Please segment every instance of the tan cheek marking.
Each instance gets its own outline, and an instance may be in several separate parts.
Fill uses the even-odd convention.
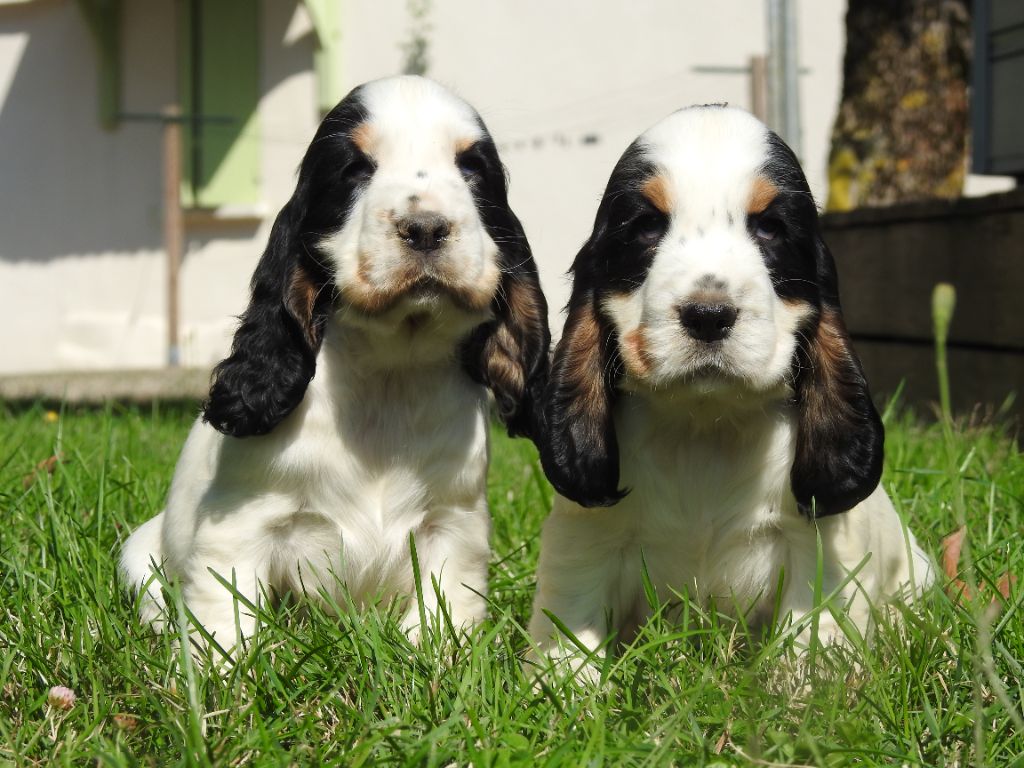
[[[378,142],[377,132],[370,123],[364,122],[353,129],[350,134],[350,138],[357,148],[366,155],[372,156]]]
[[[512,316],[518,318],[518,324],[522,326],[536,326],[542,322],[541,312],[537,295],[531,287],[517,280],[509,281],[506,293],[506,297]]]
[[[757,214],[761,213],[769,206],[779,193],[778,188],[771,182],[762,176],[757,176],[754,180],[748,204],[747,210],[749,214]]]
[[[808,352],[811,369],[807,374],[813,384],[806,388],[803,403],[804,410],[803,417],[809,423],[826,424],[835,422],[848,408],[844,394],[845,373],[851,366],[851,350],[849,340],[840,316],[832,309],[823,306],[817,328]]]
[[[656,175],[649,178],[643,185],[642,192],[649,202],[664,214],[668,215],[674,208],[674,199],[666,178],[660,175]]]
[[[847,335],[843,326],[834,310],[827,308],[823,308],[818,327],[816,341],[820,351],[818,356],[825,369],[824,373],[831,379],[846,365],[849,358],[849,344]]]
[[[456,301],[465,309],[476,312],[482,312],[488,309],[497,291],[501,276],[500,269],[495,265],[490,265],[483,275],[474,282],[467,283],[464,276],[453,267],[444,270],[442,277]]]
[[[492,337],[488,340],[484,349],[483,358],[490,382],[501,391],[510,393],[517,398],[521,397],[526,385],[526,372],[524,368],[526,340],[544,321],[540,305],[540,295],[532,285],[515,279],[507,279],[504,285],[504,293],[509,309],[509,318],[500,325]]]
[[[570,417],[579,421],[579,426],[587,430],[587,439],[600,449],[604,447],[604,437],[601,426],[607,416],[608,405],[604,384],[604,357],[602,349],[602,329],[592,307],[588,305],[576,310],[575,322],[567,335],[561,340],[555,358],[563,357],[567,362],[566,378],[571,381],[577,396],[573,398],[569,406]]]
[[[788,311],[792,313],[795,319],[799,322],[810,316],[816,311],[816,307],[812,304],[802,299],[790,297],[780,299],[781,302]]]
[[[291,312],[301,323],[304,335],[311,344],[315,344],[313,324],[313,311],[319,288],[303,267],[299,266],[292,272],[287,295],[287,305]]]
[[[485,364],[490,382],[517,396],[521,396],[525,385],[524,371],[517,361],[520,359],[521,353],[520,345],[507,326],[500,326],[488,342],[485,348]]]
[[[648,375],[653,365],[647,347],[647,343],[644,326],[641,325],[626,334],[622,339],[621,351],[624,364],[630,374],[635,377],[642,378]]]

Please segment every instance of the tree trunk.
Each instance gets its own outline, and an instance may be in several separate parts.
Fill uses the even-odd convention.
[[[966,168],[968,111],[967,90],[971,40],[969,0],[850,0],[846,19],[847,39],[842,97],[833,131],[829,165],[828,210],[842,210],[932,198],[954,198],[961,195]]]

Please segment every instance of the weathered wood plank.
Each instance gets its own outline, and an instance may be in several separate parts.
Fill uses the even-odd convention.
[[[983,199],[898,206],[884,209],[868,209],[823,217],[824,234],[836,259],[845,318],[852,333],[893,339],[931,339],[930,296],[936,282],[951,282],[957,289],[957,309],[950,333],[951,342],[1024,349],[1024,190]]]

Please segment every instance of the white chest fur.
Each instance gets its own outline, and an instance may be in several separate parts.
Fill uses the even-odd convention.
[[[766,564],[777,560],[774,551],[781,535],[783,519],[795,516],[795,505],[788,491],[788,469],[792,462],[794,431],[789,415],[780,406],[742,414],[737,424],[708,414],[709,404],[693,403],[694,417],[685,406],[672,415],[655,409],[635,395],[622,403],[616,425],[621,443],[622,484],[634,490],[613,510],[622,518],[637,559],[642,554],[654,583],[705,599],[712,597],[724,603],[732,598],[749,607],[770,580]]]
[[[150,558],[163,562],[168,573],[182,579],[189,606],[206,627],[228,632],[233,621],[230,594],[209,572],[236,580],[240,591],[255,602],[263,591],[315,594],[322,588],[337,601],[343,586],[357,603],[414,595],[409,540],[415,537],[429,610],[434,599],[430,576],[453,587],[452,609],[463,621],[480,618],[486,586],[489,522],[485,496],[488,446],[486,390],[471,381],[452,358],[385,372],[366,366],[345,338],[327,339],[320,352],[316,373],[299,407],[268,435],[239,439],[226,437],[197,420],[183,449],[165,511],[137,531],[125,547],[121,565],[134,584],[146,581]],[[161,609],[155,594],[148,619]]]
[[[642,396],[625,393],[616,408],[622,486],[631,492],[614,507],[585,509],[560,496],[544,528],[531,633],[543,649],[558,640],[545,610],[555,614],[589,647],[597,647],[610,629],[625,638],[649,612],[641,576],[645,567],[662,601],[675,602],[684,593],[704,604],[713,599],[719,610],[745,614],[753,623],[769,618],[778,599],[783,613],[798,619],[812,609],[819,534],[825,555],[823,594],[838,591],[836,604],[848,608],[856,626],[868,628],[871,603],[891,597],[917,573],[916,586],[921,589],[930,579],[928,559],[904,529],[882,488],[849,512],[812,522],[799,514],[789,484],[795,444],[795,423],[784,402],[726,415],[715,414],[713,403],[660,397],[658,409]],[[819,631],[834,637],[840,630],[826,612]]]

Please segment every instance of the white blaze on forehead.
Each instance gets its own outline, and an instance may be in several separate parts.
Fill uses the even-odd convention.
[[[452,163],[455,151],[467,147],[484,135],[475,112],[467,103],[437,83],[421,77],[402,76],[370,82],[363,87],[361,98],[368,112],[368,148],[371,155],[380,163],[403,165],[407,163],[424,166],[434,163]]]
[[[657,166],[672,191],[676,206],[673,215],[698,224],[711,222],[713,212],[720,216],[727,212],[744,215],[754,178],[769,156],[766,127],[752,115],[740,109],[727,107],[694,107],[675,112],[645,132],[641,138],[647,158]]]
[[[648,272],[637,290],[607,298],[603,307],[617,329],[627,374],[657,388],[711,367],[742,383],[746,390],[773,396],[789,371],[800,311],[784,305],[775,294],[762,252],[748,231],[747,218],[755,191],[766,184],[762,170],[769,157],[768,129],[754,117],[743,110],[719,107],[695,107],[676,112],[643,134],[640,141],[646,159],[655,167],[656,184],[646,183],[644,193],[668,201],[669,227],[656,248]],[[729,334],[713,348],[690,337],[680,322],[680,308],[691,302],[727,302],[738,311]]]

